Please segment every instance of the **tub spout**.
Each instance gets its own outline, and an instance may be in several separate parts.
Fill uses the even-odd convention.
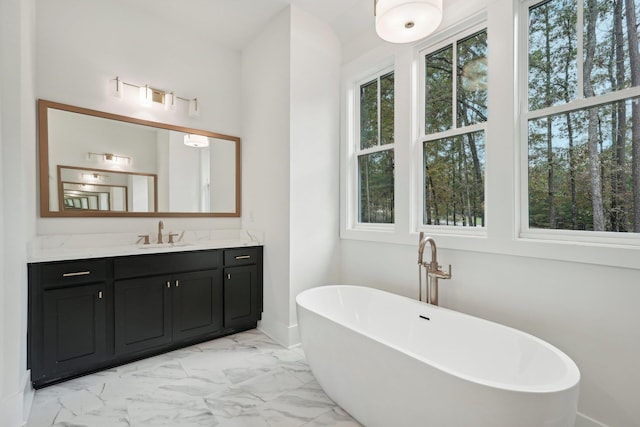
[[[424,232],[420,232],[418,251],[419,281],[419,300],[422,300],[422,275],[421,271],[422,267],[426,267],[426,277],[427,281],[426,286],[426,302],[434,305],[438,305],[438,279],[450,279],[452,275],[451,272],[451,265],[449,265],[448,272],[442,271],[442,266],[438,264],[437,257],[437,249],[435,241],[432,237],[424,236]],[[424,250],[428,242],[430,246],[431,254],[431,261],[427,263],[423,259]]]

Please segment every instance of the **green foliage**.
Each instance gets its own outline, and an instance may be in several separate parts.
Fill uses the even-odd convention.
[[[604,212],[603,231],[629,231],[634,214],[631,201],[633,197],[631,174],[634,166],[631,153],[632,133],[632,103],[639,100],[629,100],[601,105],[589,110],[577,110],[529,121],[528,152],[529,225],[534,228],[546,228],[576,230],[594,230],[594,209]],[[609,0],[585,1],[584,29],[579,33],[577,26],[577,0],[550,0],[531,7],[529,13],[529,109],[533,110],[571,102],[578,97],[578,34],[584,33],[584,57],[579,59],[585,63],[585,96],[596,96],[631,86],[628,38],[620,29],[624,28],[623,0]],[[595,23],[595,30],[589,33],[586,26],[590,20]],[[589,140],[598,145],[595,153],[589,150]],[[599,165],[597,176],[593,175],[591,164]]]
[[[359,165],[359,186],[360,190],[359,207],[359,221],[362,223],[394,223],[394,153],[392,149],[383,151],[360,156],[358,157]]]
[[[424,223],[428,225],[477,226],[484,226],[484,132],[480,131],[443,139],[425,142],[423,146],[425,174],[425,206]],[[482,172],[479,176],[472,160],[473,156],[472,147],[476,150],[476,154],[481,162],[480,168]]]

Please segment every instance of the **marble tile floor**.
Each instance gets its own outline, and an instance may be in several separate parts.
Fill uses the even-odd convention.
[[[255,329],[135,362],[47,387],[36,391],[31,413],[26,427],[125,427],[171,426],[180,427],[318,427],[322,426],[355,427],[361,426],[326,395],[313,377],[301,348],[289,350],[282,347],[261,332]]]

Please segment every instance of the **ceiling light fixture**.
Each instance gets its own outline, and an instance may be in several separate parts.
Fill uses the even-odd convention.
[[[379,37],[386,41],[393,43],[409,43],[421,39],[434,32],[438,27],[442,20],[442,0],[374,0],[374,11],[376,31]]]
[[[191,134],[186,134],[184,137],[184,145],[192,147],[201,148],[209,146],[209,141],[207,137],[203,135]]]

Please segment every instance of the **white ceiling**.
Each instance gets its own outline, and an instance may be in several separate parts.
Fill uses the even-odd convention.
[[[156,17],[168,23],[173,23],[181,27],[188,26],[207,41],[234,49],[241,49],[256,37],[270,20],[289,4],[293,4],[326,22],[332,27],[340,40],[345,43],[366,31],[374,32],[373,0],[120,0],[123,7],[135,9],[139,12]]]

